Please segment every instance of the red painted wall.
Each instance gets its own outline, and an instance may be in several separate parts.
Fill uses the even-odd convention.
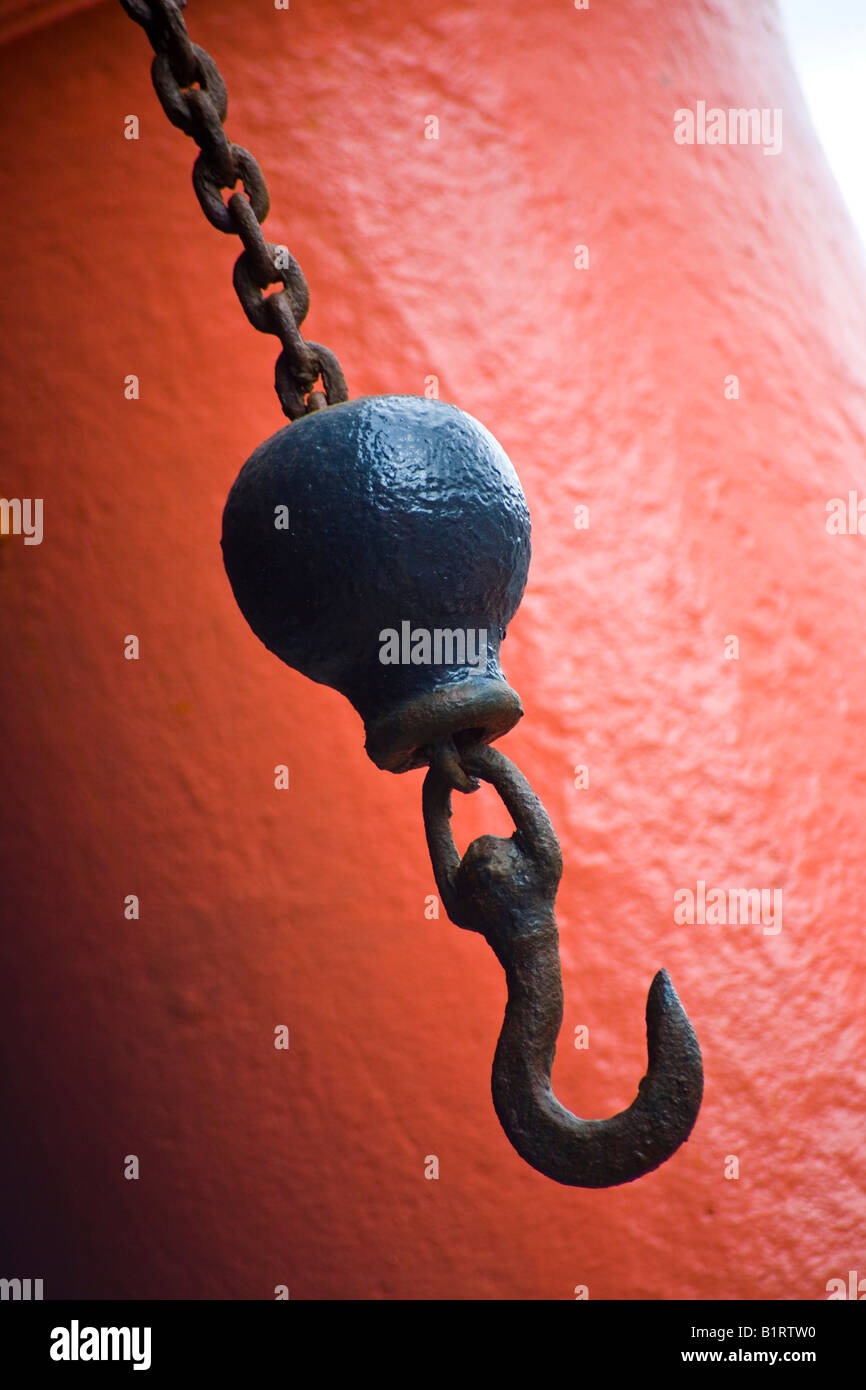
[[[285,1283],[293,1298],[568,1299],[584,1284],[592,1299],[825,1298],[827,1280],[865,1270],[863,1116],[866,537],[827,533],[826,501],[866,489],[865,259],[805,113],[773,4],[746,0],[465,5],[448,0],[294,0],[291,9],[190,0],[191,35],[215,56],[229,87],[228,134],[259,157],[273,195],[268,237],[291,245],[312,285],[307,334],[338,351],[354,394],[424,391],[425,376],[494,431],[517,467],[532,511],[534,554],[528,590],[502,654],[527,716],[503,744],[547,803],[567,863],[559,903],[567,1007],[554,1078],[560,1097],[583,1115],[604,1116],[630,1103],[645,1065],[643,1004],[654,970],[667,965],[703,1044],[707,1092],[693,1139],[662,1170],[620,1190],[566,1190],[531,1171],[507,1145],[489,1101],[489,1071],[505,997],[503,973],[483,941],[423,912],[433,886],[420,818],[421,773],[387,776],[365,759],[360,721],[341,697],[282,667],[254,638],[234,605],[219,554],[221,505],[243,459],[283,422],[271,386],[275,344],[248,326],[230,287],[236,244],[206,225],[189,183],[194,146],[167,123],[150,85],[148,42],[115,4],[101,4],[9,39],[1,51],[7,156],[3,314],[3,496],[44,498],[44,542],[0,537],[0,618],[4,656],[3,894],[4,1188],[13,1195],[2,1272],[44,1278],[46,1297],[270,1298]],[[675,144],[673,111],[696,104],[782,109],[783,150]],[[783,889],[783,927],[675,925],[673,893],[697,884]],[[461,839],[508,826],[487,788],[458,807]],[[273,790],[276,763],[290,766],[290,791]],[[141,895],[140,921],[123,920],[128,893]],[[140,1180],[123,1179],[125,1155],[140,1156]],[[141,139],[122,138],[128,113],[140,115]],[[140,376],[140,400],[124,400],[126,374]],[[140,661],[122,657],[129,633],[140,637]],[[290,1051],[272,1046],[279,1023],[290,1027]],[[440,1180],[424,1179],[427,1154],[439,1156]],[[439,117],[439,141],[423,139],[427,115]],[[571,1045],[579,1024],[589,1026],[589,1051]],[[589,269],[574,269],[575,245],[589,247]]]

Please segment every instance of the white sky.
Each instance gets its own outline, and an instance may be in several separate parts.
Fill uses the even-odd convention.
[[[779,0],[781,10],[793,56],[814,123],[836,177],[862,238],[866,244],[866,0]]]

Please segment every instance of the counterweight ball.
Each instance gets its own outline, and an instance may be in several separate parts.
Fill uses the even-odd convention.
[[[367,753],[378,766],[398,773],[428,763],[430,745],[448,736],[490,742],[514,726],[523,712],[499,665],[499,645],[524,592],[530,556],[530,522],[518,476],[500,445],[480,423],[452,405],[408,395],[360,398],[315,412],[280,430],[254,452],[232,486],[223,515],[222,547],[226,569],[237,602],[257,637],[290,667],[345,694],[364,719]]]

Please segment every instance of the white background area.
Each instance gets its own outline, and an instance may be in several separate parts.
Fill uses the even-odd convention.
[[[861,239],[866,245],[866,0],[779,0],[790,47],[811,116],[841,190],[860,233]]]

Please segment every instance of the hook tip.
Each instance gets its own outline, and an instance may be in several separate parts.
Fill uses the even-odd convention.
[[[647,998],[646,1020],[648,1055],[648,1070],[639,1087],[644,1099],[657,1107],[672,1137],[676,1135],[678,1144],[687,1138],[697,1118],[703,1094],[703,1065],[701,1052],[695,1031],[684,1009],[667,971],[661,968],[654,977]]]

